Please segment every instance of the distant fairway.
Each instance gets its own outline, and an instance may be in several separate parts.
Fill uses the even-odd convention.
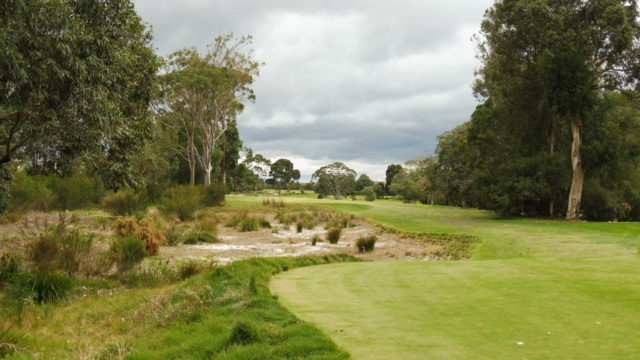
[[[471,234],[481,239],[473,260],[458,262],[396,262],[341,264],[298,269],[278,275],[272,282],[272,291],[280,296],[280,301],[302,319],[315,323],[356,359],[634,359],[640,357],[640,261],[636,249],[640,241],[640,225],[636,223],[575,223],[530,219],[500,219],[485,211],[403,204],[393,201],[362,202],[291,199],[290,201],[319,203],[359,215],[373,222],[406,232]]]

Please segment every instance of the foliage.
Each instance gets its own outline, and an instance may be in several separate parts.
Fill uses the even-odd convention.
[[[563,2],[556,0],[526,1],[512,0],[497,3],[486,12],[478,44],[479,57],[483,64],[475,86],[476,94],[485,101],[483,112],[494,118],[494,126],[480,130],[485,140],[495,143],[495,147],[482,150],[492,153],[502,152],[502,159],[535,158],[545,153],[552,156],[559,150],[568,157],[564,165],[571,174],[571,181],[564,184],[568,219],[578,219],[587,164],[594,162],[582,146],[590,147],[589,133],[598,134],[594,129],[604,119],[596,114],[604,99],[619,92],[626,93],[639,89],[640,79],[637,58],[640,47],[637,1],[618,0],[578,1]],[[547,199],[548,212],[552,214],[557,201]],[[494,132],[496,138],[486,138]]]
[[[361,174],[356,181],[356,189],[357,191],[361,191],[367,187],[372,187],[374,184],[372,180],[365,174]]]
[[[268,181],[276,186],[280,193],[283,186],[287,186],[288,189],[293,181],[299,180],[300,176],[300,170],[294,169],[293,164],[290,160],[286,159],[278,159],[277,161],[273,162],[270,166],[269,176],[272,177]]]
[[[386,176],[385,185],[388,192],[390,188],[393,183],[393,179],[395,176],[397,174],[402,170],[402,166],[399,164],[389,164],[386,170]]]
[[[145,140],[149,116],[148,105],[152,83],[156,70],[156,61],[150,44],[151,38],[129,0],[118,0],[110,2],[71,1],[34,1],[17,0],[5,2],[0,6],[1,33],[11,35],[0,37],[0,48],[7,49],[0,67],[0,142],[4,151],[0,153],[0,164],[4,165],[15,158],[23,150],[44,168],[68,174],[72,158],[85,154],[93,158],[95,167],[112,187],[116,182],[129,181],[132,174],[128,169],[128,160]]]
[[[328,230],[326,235],[327,241],[331,244],[337,244],[340,238],[342,232],[342,228],[338,227],[335,227]]]
[[[16,253],[7,251],[2,251],[4,252],[0,252],[0,290],[7,283],[11,282],[14,276],[18,274],[21,270],[22,266],[22,260],[20,256]]]
[[[239,222],[238,227],[241,232],[247,232],[256,231],[260,228],[260,224],[259,220],[252,217],[245,217]]]
[[[364,237],[360,237],[356,240],[355,245],[355,246],[360,253],[364,253],[373,251],[374,249],[375,244],[377,241],[377,236],[375,235],[371,235]]]
[[[312,177],[313,181],[317,181],[316,192],[325,196],[331,194],[338,200],[343,196],[350,193],[355,189],[356,183],[356,172],[352,169],[340,162],[336,162],[322,167],[315,171]]]
[[[11,196],[11,211],[18,212],[24,212],[29,210],[48,211],[54,206],[55,197],[52,188],[53,179],[45,176],[28,176],[24,171],[19,171],[14,174],[14,179],[12,183],[10,192]]]
[[[135,236],[117,236],[112,242],[109,250],[111,257],[116,264],[119,271],[123,272],[131,270],[133,267],[141,262],[147,254],[145,243],[139,238]]]
[[[63,178],[54,183],[54,191],[56,198],[57,207],[63,210],[73,210],[86,207],[94,201],[96,197],[96,185],[95,181],[87,176],[79,174],[75,174],[69,177]]]
[[[165,190],[159,202],[159,207],[165,214],[175,214],[182,221],[193,219],[196,211],[203,206],[203,195],[201,190],[199,187],[186,185],[176,186]]]
[[[102,207],[108,212],[115,216],[130,216],[143,211],[146,209],[147,204],[145,196],[133,190],[129,189],[130,190],[120,190],[115,193],[105,197],[102,201]]]
[[[145,251],[147,255],[152,256],[157,255],[159,250],[159,246],[164,244],[166,241],[165,235],[160,231],[152,219],[148,217],[139,221],[131,217],[116,217],[114,224],[114,232],[117,237],[126,237],[133,236],[140,240],[145,246]]]
[[[183,244],[196,244],[201,242],[208,243],[214,243],[218,242],[215,231],[209,230],[194,230],[189,233],[184,239]]]
[[[208,48],[207,54],[201,56],[195,48],[183,49],[170,54],[165,60],[165,72],[159,77],[160,88],[155,108],[164,127],[177,134],[179,139],[171,148],[189,164],[191,185],[194,184],[195,169],[198,164],[203,171],[205,185],[210,185],[214,158],[217,143],[228,129],[234,126],[237,116],[244,108],[243,101],[252,101],[256,98],[250,86],[258,74],[259,63],[253,60],[251,52],[246,53],[242,50],[252,42],[251,36],[237,37],[231,33],[216,37],[213,43]]]
[[[203,201],[205,206],[221,206],[224,204],[225,198],[226,189],[224,184],[212,184],[203,186]]]

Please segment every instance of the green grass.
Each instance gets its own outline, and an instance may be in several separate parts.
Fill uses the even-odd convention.
[[[632,359],[640,353],[640,344],[637,335],[640,330],[640,314],[638,306],[640,299],[640,263],[630,257],[592,260],[582,259],[513,260],[450,262],[385,262],[331,265],[299,269],[279,275],[272,283],[272,290],[281,296],[281,301],[299,317],[316,324],[357,359]]]
[[[467,235],[476,237],[481,241],[473,253],[473,259],[503,259],[527,257],[572,257],[617,256],[635,254],[640,244],[640,223],[615,223],[569,222],[557,220],[522,218],[501,218],[488,211],[416,204],[406,204],[393,200],[379,200],[372,202],[344,200],[284,198],[286,203],[298,205],[305,204],[322,205],[353,214],[390,229],[411,233]],[[262,200],[258,197],[230,197],[231,206],[244,207],[253,206]]]
[[[245,260],[221,267],[179,283],[161,287],[135,290],[113,289],[103,296],[78,299],[65,305],[49,305],[39,306],[24,313],[21,320],[19,351],[6,359],[28,359],[37,358],[56,359],[82,359],[91,358],[120,359],[119,355],[126,354],[127,359],[348,359],[348,354],[336,346],[330,338],[308,323],[301,321],[279,304],[277,298],[271,295],[267,287],[272,275],[298,267],[356,260],[348,256],[330,255],[321,257],[310,257]]]
[[[272,289],[286,306],[303,319],[315,323],[357,359],[628,359],[637,357],[640,347],[636,334],[640,333],[640,259],[637,252],[640,241],[640,225],[636,223],[595,223],[523,218],[501,218],[488,211],[402,203],[388,200],[376,202],[286,199],[290,202],[320,204],[361,217],[392,231],[422,234],[469,235],[478,240],[470,261],[357,263],[305,268],[280,275],[272,282]],[[245,205],[253,200],[246,198],[239,202]]]

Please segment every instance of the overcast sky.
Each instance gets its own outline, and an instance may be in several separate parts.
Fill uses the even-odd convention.
[[[245,145],[273,160],[283,157],[290,158],[306,180],[317,167],[340,160],[360,173],[366,173],[375,180],[384,180],[386,165],[434,153],[437,135],[467,120],[477,104],[471,90],[474,69],[478,67],[472,35],[477,32],[485,9],[492,5],[493,0],[350,0],[180,0],[135,0],[137,12],[153,27],[154,45],[161,56],[190,45],[202,50],[217,35],[230,32],[240,35],[252,34],[255,59],[265,63],[254,85],[257,98],[238,119],[240,133]]]

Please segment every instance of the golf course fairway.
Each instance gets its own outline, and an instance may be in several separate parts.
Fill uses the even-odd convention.
[[[521,218],[500,218],[487,211],[401,203],[396,201],[354,202],[320,201],[300,198],[294,202],[322,203],[394,230],[411,233],[463,234],[474,236],[478,241],[470,260],[459,261],[405,262],[368,262],[318,266],[297,269],[279,274],[272,280],[271,289],[283,305],[303,320],[314,323],[356,359],[640,359],[640,259],[638,249],[640,242],[640,225],[636,223],[601,223]]]
[[[272,280],[271,289],[285,306],[303,320],[314,323],[356,359],[632,359],[640,357],[640,264],[636,259],[624,258],[602,259],[536,259],[452,262],[376,262],[327,265],[296,269],[279,275]]]

